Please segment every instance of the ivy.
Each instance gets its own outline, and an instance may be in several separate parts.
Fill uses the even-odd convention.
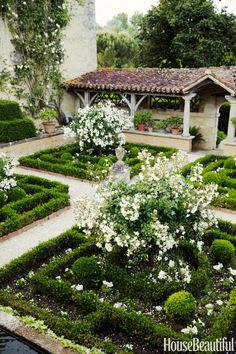
[[[14,76],[11,83],[12,83],[16,96],[26,102],[25,108],[33,117],[37,117],[40,110],[50,103],[54,105],[55,109],[60,113],[60,105],[63,93],[63,89],[61,84],[63,80],[60,67],[64,60],[63,41],[63,32],[70,20],[69,9],[69,4],[64,0],[2,0],[2,4],[0,8],[0,14],[8,24],[12,37],[12,42],[15,48],[14,69]]]

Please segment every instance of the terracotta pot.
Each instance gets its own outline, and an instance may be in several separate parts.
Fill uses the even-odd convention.
[[[138,124],[137,127],[139,131],[145,131],[145,126],[146,128],[145,124]]]
[[[180,131],[180,129],[178,128],[171,128],[171,133],[174,135],[178,135]]]
[[[55,122],[43,122],[44,129],[47,134],[51,134],[54,133],[56,124]]]

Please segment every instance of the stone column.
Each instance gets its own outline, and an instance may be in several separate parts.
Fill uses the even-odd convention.
[[[190,135],[189,133],[190,119],[190,103],[192,98],[196,96],[196,93],[191,93],[184,96],[183,97],[183,98],[185,102],[184,109],[183,126],[183,132],[182,136],[187,137],[191,136]]]
[[[236,127],[231,121],[232,118],[236,117],[236,97],[230,96],[225,96],[226,100],[230,103],[230,113],[229,117],[228,132],[226,140],[228,142],[235,142],[235,135]]]
[[[84,104],[85,108],[87,106],[89,106],[89,102],[90,98],[89,95],[90,97],[89,92],[90,91],[85,91],[84,94]]]

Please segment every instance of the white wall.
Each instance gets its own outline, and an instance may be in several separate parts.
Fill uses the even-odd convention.
[[[64,32],[64,41],[65,59],[62,68],[62,74],[66,80],[78,77],[79,76],[84,73],[95,70],[97,66],[96,28],[95,11],[95,0],[84,0],[84,5],[80,7],[76,0],[69,0],[71,16],[71,20]],[[0,70],[2,70],[4,66],[4,60],[6,60],[11,67],[13,64],[12,59],[14,56],[14,48],[11,43],[11,35],[7,27],[7,25],[0,17]],[[65,94],[62,107],[66,111],[73,112],[76,106],[76,99],[74,95],[70,94]],[[15,97],[7,95],[10,99]],[[1,94],[1,98],[6,95]]]

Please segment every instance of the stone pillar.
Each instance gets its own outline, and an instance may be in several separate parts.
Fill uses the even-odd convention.
[[[131,93],[130,106],[130,114],[133,119],[135,112],[136,101],[135,94],[133,93]]]
[[[236,127],[231,121],[232,118],[236,117],[236,97],[229,96],[225,96],[226,100],[230,103],[230,113],[229,117],[228,132],[226,140],[228,142],[235,142],[235,135]]]
[[[190,120],[190,103],[192,98],[196,96],[196,93],[191,93],[184,96],[183,97],[183,98],[185,102],[184,109],[183,126],[183,134],[181,134],[185,137],[189,137],[190,136],[189,132]]]

